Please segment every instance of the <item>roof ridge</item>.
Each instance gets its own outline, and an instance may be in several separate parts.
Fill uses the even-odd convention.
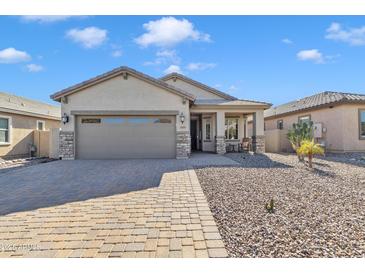
[[[12,96],[18,98],[18,99],[22,99],[26,101],[35,103],[40,104],[46,105],[47,106],[56,108],[60,108],[59,106],[53,105],[49,103],[44,102],[42,101],[29,98],[23,96],[17,95],[15,93],[0,91],[0,94],[3,94],[7,96]]]
[[[179,77],[180,79],[184,79],[192,82],[203,87],[204,88],[208,89],[217,93],[221,96],[228,98],[230,98],[231,100],[235,100],[239,99],[225,92],[219,90],[201,82],[191,78],[179,73],[175,72],[172,73],[168,74],[159,78],[161,80],[169,79],[173,77]]]
[[[328,92],[338,94],[343,94],[352,95],[361,96],[365,96],[365,93],[361,94],[361,93],[345,92],[341,91],[325,91],[322,93]]]

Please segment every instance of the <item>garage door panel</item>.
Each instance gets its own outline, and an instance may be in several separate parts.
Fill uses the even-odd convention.
[[[78,127],[76,134],[77,143],[76,144],[76,156],[80,159],[111,159],[134,158],[175,158],[175,117],[171,116],[167,117],[113,117],[113,120],[108,117],[92,117],[97,120],[84,120],[89,117],[78,117],[77,122]],[[116,118],[120,118],[119,122]]]

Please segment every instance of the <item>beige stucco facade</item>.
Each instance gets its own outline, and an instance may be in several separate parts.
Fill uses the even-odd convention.
[[[273,151],[277,150],[282,151],[291,151],[291,147],[286,138],[286,133],[289,128],[291,128],[293,123],[297,123],[299,117],[309,115],[314,124],[317,123],[322,123],[322,137],[316,139],[316,141],[325,145],[327,151],[332,152],[365,152],[365,140],[359,138],[359,109],[365,109],[365,104],[338,104],[340,105],[335,105],[330,108],[328,107],[308,111],[304,111],[293,114],[282,115],[274,118],[265,118],[265,131],[267,147],[268,151]],[[277,130],[277,123],[279,120],[283,120],[283,130]],[[276,140],[278,135],[280,135],[279,142]]]
[[[115,111],[116,116],[120,111],[120,114],[132,114],[138,111],[149,112],[157,114],[166,111],[175,111],[184,114],[188,122],[189,118],[189,102],[181,97],[168,91],[139,79],[131,75],[125,80],[123,76],[118,76],[87,88],[81,92],[73,93],[67,97],[67,103],[61,103],[61,113],[69,115],[70,121],[61,127],[63,131],[75,131],[75,116],[73,113],[80,111],[93,111],[95,114]],[[189,123],[182,124],[179,119],[176,119],[176,131],[189,131]]]
[[[60,121],[55,119],[51,119],[44,117],[36,117],[27,115],[17,114],[6,112],[0,112],[0,117],[5,117],[10,118],[9,144],[0,144],[0,157],[4,158],[8,158],[26,156],[30,153],[29,146],[34,143],[34,132],[37,128],[37,121],[45,121],[45,130],[47,131],[53,128],[60,128]]]
[[[189,92],[190,93],[196,96],[196,98],[201,99],[221,99],[222,97],[207,91],[202,88],[198,87],[197,86],[182,80],[178,79],[169,79],[164,82],[181,89],[184,90],[188,90]]]

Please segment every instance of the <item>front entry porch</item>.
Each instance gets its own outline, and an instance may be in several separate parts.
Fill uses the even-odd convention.
[[[244,111],[230,110],[210,111],[205,109],[203,110],[191,112],[190,117],[190,128],[191,148],[192,152],[196,151],[213,152],[219,154],[223,154],[232,149],[238,152],[238,149],[243,142],[250,142],[249,150],[257,153],[261,153],[265,152],[264,125],[264,121],[263,110],[257,110],[255,111],[249,110]],[[250,137],[248,133],[248,120],[252,119],[253,123],[253,130]]]

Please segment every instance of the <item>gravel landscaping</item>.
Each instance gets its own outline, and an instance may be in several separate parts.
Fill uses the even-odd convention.
[[[196,172],[223,239],[228,252],[231,257],[365,257],[365,166],[361,160],[354,162],[351,157],[332,156],[320,159],[314,159],[314,169],[310,170],[304,163],[299,163],[295,155],[270,154],[258,155],[232,153],[225,155],[241,165],[237,167],[218,167],[196,168]],[[265,206],[272,198],[274,202],[274,213],[269,213]]]
[[[8,160],[3,160],[5,159],[0,158],[0,174],[2,174],[12,170],[19,169],[21,168],[35,165],[45,163],[56,160],[54,159],[42,157],[38,158],[34,157],[35,158],[20,158]]]

